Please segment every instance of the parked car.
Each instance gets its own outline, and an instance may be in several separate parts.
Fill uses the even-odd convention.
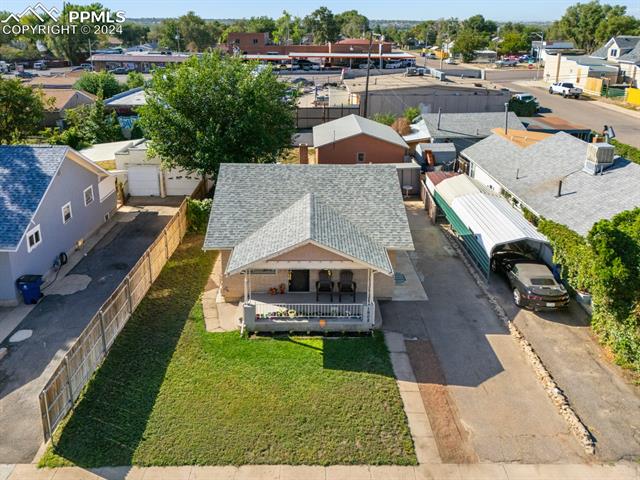
[[[424,55],[425,58],[430,59],[437,59],[437,56],[433,53],[428,53]]]
[[[367,62],[364,63],[358,65],[359,70],[360,69],[364,69],[371,68],[371,69],[375,68],[375,66],[373,62],[369,62],[370,66],[369,68]]]
[[[503,59],[495,62],[496,67],[500,68],[503,67],[515,67],[518,65],[518,61],[514,59]]]
[[[25,71],[19,71],[15,73],[16,77],[28,79],[33,78],[38,76],[38,74]]]
[[[573,83],[563,82],[553,83],[549,88],[549,94],[561,94],[564,98],[571,97],[578,99],[583,92],[581,88],[575,87]]]
[[[38,61],[40,62],[36,62],[33,64],[33,68],[37,70],[47,70],[48,68],[47,64],[43,61]]]
[[[520,307],[527,307],[535,310],[563,308],[569,304],[569,296],[564,286],[555,279],[553,274],[546,265],[520,252],[506,251],[494,254],[491,263],[492,270],[505,272],[512,291],[514,303]]]
[[[408,67],[406,70],[404,75],[407,76],[417,76],[418,74],[417,68],[415,67]]]
[[[129,68],[123,67],[118,67],[108,71],[110,73],[118,75],[127,74],[131,71]]]
[[[534,103],[536,107],[536,111],[538,111],[540,107],[538,99],[533,95],[528,93],[520,93],[513,95],[513,97],[512,98],[525,102],[529,103],[530,102]]]
[[[456,60],[452,57],[449,57],[445,59],[444,63],[449,64],[457,64]]]
[[[404,62],[389,62],[385,64],[385,69],[399,69],[404,67]]]
[[[79,66],[83,69],[87,71],[93,71],[94,69],[93,65],[90,63],[83,63]]]

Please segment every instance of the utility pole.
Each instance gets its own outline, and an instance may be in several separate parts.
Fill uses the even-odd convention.
[[[367,118],[368,109],[369,81],[370,77],[371,55],[371,51],[373,39],[373,31],[370,31],[370,36],[369,41],[367,61],[367,70],[365,88],[365,95],[364,106],[363,117]]]
[[[536,78],[534,79],[538,80],[539,78],[539,73],[541,61],[540,54],[541,47],[544,47],[544,31],[540,32],[532,32],[531,35],[534,35],[540,38],[541,44],[541,46],[537,48],[536,61],[537,66],[536,69]]]

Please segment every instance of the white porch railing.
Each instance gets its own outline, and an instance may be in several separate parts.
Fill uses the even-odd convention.
[[[333,303],[329,304],[315,303],[306,304],[292,303],[280,303],[276,304],[258,303],[255,305],[256,311],[256,320],[294,320],[302,318],[313,319],[320,318],[329,320],[334,319],[348,319],[352,320],[356,319],[363,320],[363,304],[347,304]]]

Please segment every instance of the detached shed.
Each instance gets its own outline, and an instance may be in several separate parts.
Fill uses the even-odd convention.
[[[489,276],[492,255],[506,246],[520,243],[527,245],[541,254],[548,241],[545,237],[502,197],[465,175],[458,175],[444,180],[434,186],[434,197],[437,204],[443,211],[448,221],[461,237],[467,250],[485,276]]]

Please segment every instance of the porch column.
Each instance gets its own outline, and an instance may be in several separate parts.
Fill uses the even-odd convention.
[[[374,300],[374,279],[375,271],[371,269],[370,293],[369,298],[369,304],[372,304]]]
[[[248,300],[248,272],[246,269],[244,272],[244,304],[247,304]]]

